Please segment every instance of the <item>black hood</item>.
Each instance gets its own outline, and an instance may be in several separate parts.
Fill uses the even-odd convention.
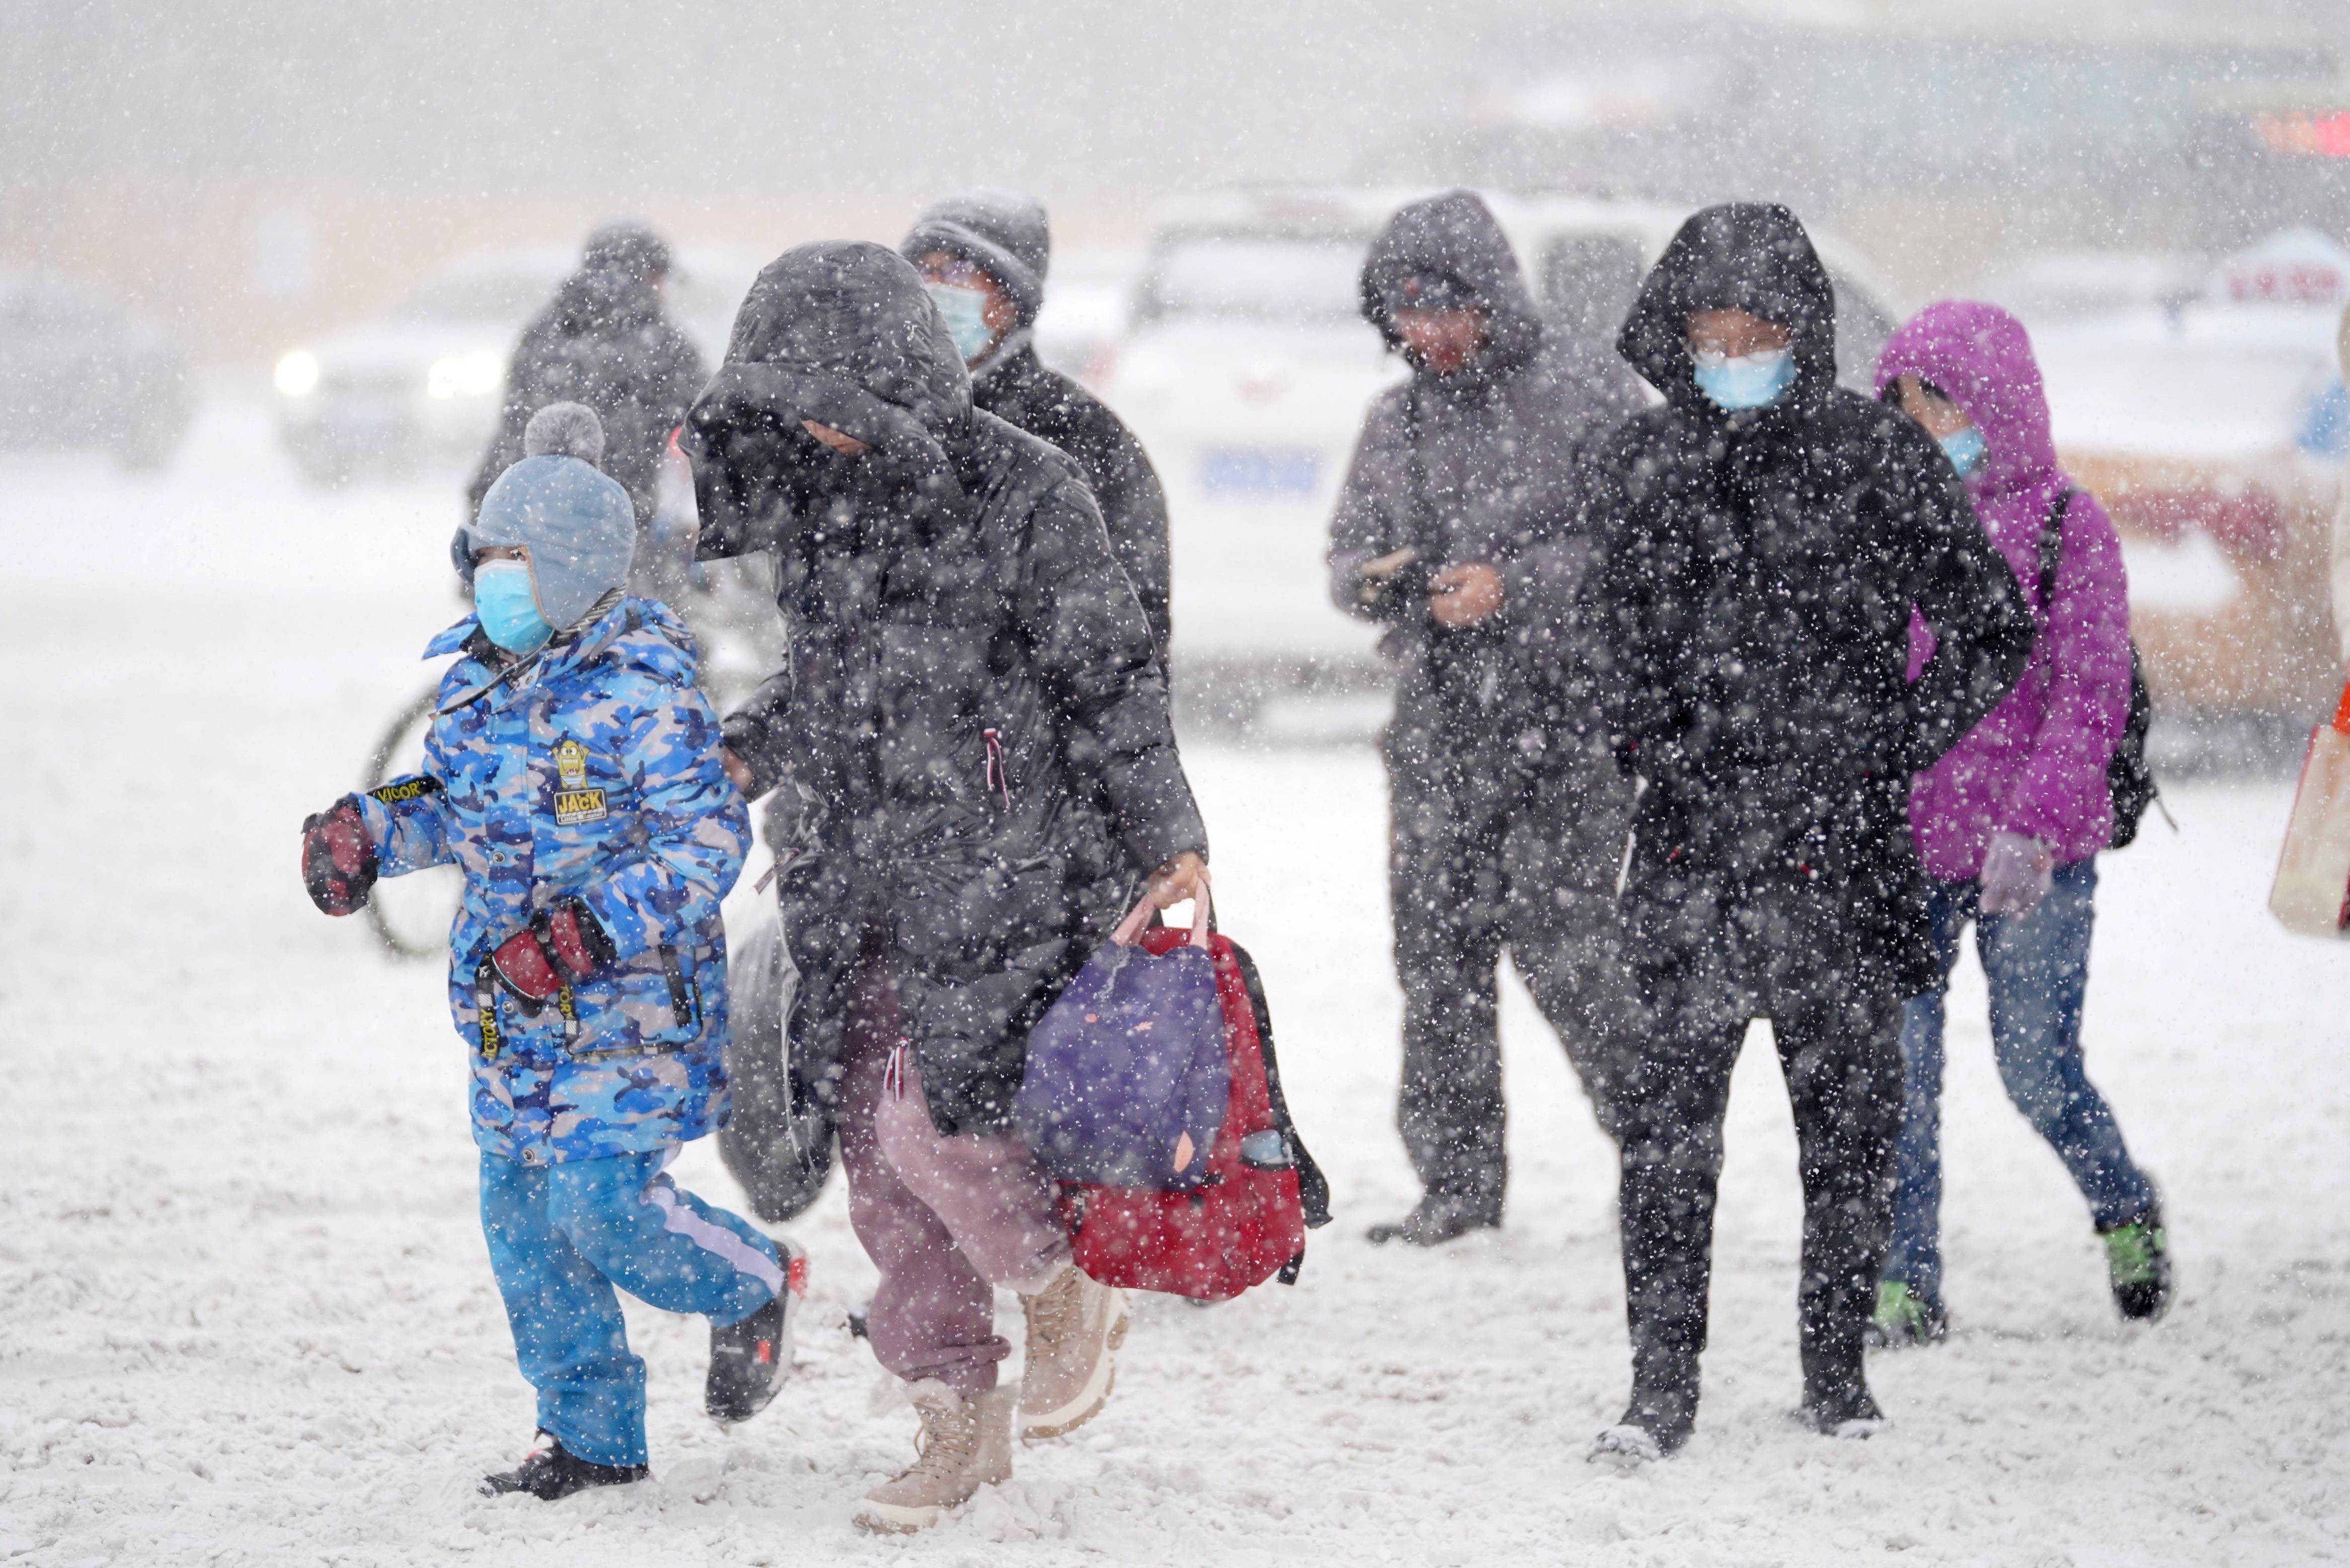
[[[1793,399],[1814,397],[1835,385],[1834,288],[1798,218],[1783,204],[1739,202],[1705,208],[1686,221],[1647,276],[1617,342],[1617,352],[1676,408],[1711,410],[1714,407],[1696,387],[1687,337],[1688,317],[1698,311],[1737,307],[1788,330],[1798,373]]]
[[[1013,299],[1017,312],[1016,328],[1031,327],[1042,306],[1050,254],[1049,223],[1045,209],[1034,199],[1014,192],[980,187],[935,202],[920,213],[899,251],[911,262],[935,250],[964,259],[993,277]]]
[[[660,299],[650,281],[637,273],[603,267],[587,267],[570,275],[559,286],[544,317],[566,337],[613,337],[657,323],[661,317]]]
[[[1488,207],[1477,193],[1461,189],[1405,206],[1398,212],[1371,246],[1359,278],[1360,310],[1395,352],[1404,352],[1389,307],[1389,297],[1407,277],[1421,273],[1441,273],[1462,283],[1486,317],[1487,347],[1472,369],[1504,370],[1528,363],[1541,348],[1542,330],[1536,309],[1509,242]]]
[[[859,489],[893,494],[899,511],[960,494],[946,446],[969,431],[974,413],[965,366],[914,268],[895,252],[868,242],[827,241],[795,247],[762,271],[738,313],[723,363],[688,411],[683,445],[692,460],[705,521],[773,518],[776,504],[805,517],[821,496]],[[874,453],[850,461],[836,457],[806,433],[801,421],[814,421],[868,444]]]
[[[811,419],[885,451],[909,455],[968,423],[972,407],[965,366],[917,271],[893,250],[868,242],[827,241],[797,246],[769,265],[754,283],[736,317],[723,365],[695,407],[695,419],[715,400],[748,402],[796,426],[798,419]]]

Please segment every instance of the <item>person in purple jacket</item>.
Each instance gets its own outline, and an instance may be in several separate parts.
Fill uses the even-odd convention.
[[[2010,1097],[2062,1158],[2094,1214],[2117,1306],[2126,1318],[2158,1318],[2170,1302],[2171,1273],[2157,1191],[2130,1156],[2109,1106],[2085,1075],[2080,1036],[2099,852],[2112,831],[2107,764],[2125,725],[2131,680],[2125,570],[2118,542],[2105,510],[2058,469],[2041,376],[2022,323],[1990,304],[1950,301],[1929,306],[1893,336],[1878,358],[1877,386],[1939,441],[1966,486],[1981,525],[2015,572],[2040,629],[2025,671],[2007,699],[1913,784],[1909,813],[1915,845],[1929,878],[1929,917],[1944,983],[1906,1003],[1901,1038],[1906,1100],[1893,1233],[1880,1284],[1874,1337],[1888,1345],[1932,1343],[1947,1332],[1940,1278],[1939,1117],[1947,979],[1970,919],[1987,982],[1995,1060]],[[2042,592],[2041,539],[2054,526],[2060,547],[2049,592]],[[1911,680],[1931,654],[1932,634],[1913,617]]]

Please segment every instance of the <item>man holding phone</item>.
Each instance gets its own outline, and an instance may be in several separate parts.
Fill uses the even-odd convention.
[[[1543,324],[1504,234],[1477,195],[1458,191],[1402,208],[1370,250],[1361,278],[1361,311],[1414,373],[1372,405],[1336,507],[1327,563],[1339,607],[1386,627],[1380,649],[1399,667],[1396,714],[1383,740],[1391,788],[1391,891],[1399,980],[1406,998],[1399,1126],[1425,1196],[1402,1221],[1373,1227],[1372,1239],[1432,1246],[1500,1222],[1506,1179],[1496,974],[1504,945],[1578,1071],[1603,1127],[1614,1135],[1614,1112],[1595,1018],[1615,974],[1612,905],[1630,805],[1627,789],[1568,715],[1554,711],[1548,669],[1564,657],[1568,611],[1591,549],[1580,522],[1582,452],[1643,402],[1636,378],[1614,357]]]

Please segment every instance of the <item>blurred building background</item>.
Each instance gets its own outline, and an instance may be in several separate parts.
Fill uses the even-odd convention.
[[[1534,192],[1592,192],[1689,200],[1775,194],[1866,245],[1895,283],[1918,296],[2046,245],[2215,253],[2290,223],[2350,234],[2350,6],[2334,0],[1682,0],[1661,4],[1289,0],[1128,6],[1100,0],[900,0],[724,7],[668,0],[577,0],[560,8],[361,0],[328,7],[282,0],[13,0],[0,40],[0,265],[36,265],[97,281],[165,323],[204,361],[258,366],[290,341],[383,306],[453,256],[490,245],[566,240],[616,212],[639,213],[690,238],[770,249],[823,233],[893,236],[920,201],[977,180],[1028,187],[1047,199],[1072,241],[1132,244],[1158,197],[1251,182],[1471,182]]]

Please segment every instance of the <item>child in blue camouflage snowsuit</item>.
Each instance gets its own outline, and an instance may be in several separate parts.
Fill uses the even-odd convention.
[[[443,678],[422,772],[345,800],[306,826],[305,876],[322,909],[341,914],[361,906],[373,879],[454,861],[465,873],[465,894],[451,936],[450,999],[457,1031],[470,1049],[484,1228],[524,1374],[538,1391],[538,1424],[550,1442],[484,1489],[551,1497],[647,1474],[643,1362],[629,1353],[615,1285],[664,1310],[707,1314],[714,1327],[707,1407],[722,1422],[762,1409],[789,1369],[790,1315],[806,1285],[799,1251],[680,1189],[661,1171],[680,1144],[714,1131],[726,1116],[727,985],[721,899],[737,879],[750,839],[746,804],[721,767],[717,716],[695,686],[692,641],[664,607],[621,594],[634,545],[634,516],[626,492],[579,457],[540,456],[507,469],[456,544],[478,611],[432,640],[426,656],[459,655]]]

